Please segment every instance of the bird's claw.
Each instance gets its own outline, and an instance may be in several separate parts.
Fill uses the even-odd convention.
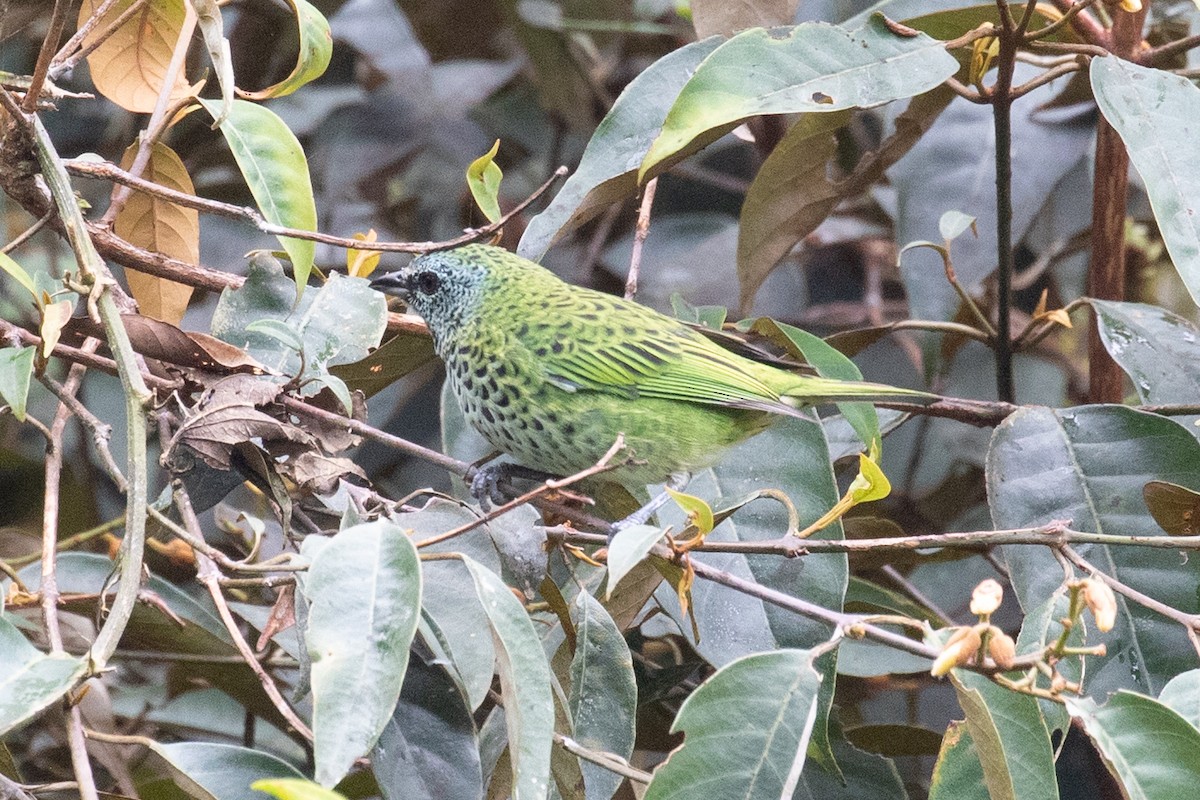
[[[489,511],[492,504],[501,505],[507,501],[499,486],[500,482],[507,477],[506,464],[502,463],[491,463],[478,468],[470,479],[470,492],[473,498],[477,501],[484,512]]]

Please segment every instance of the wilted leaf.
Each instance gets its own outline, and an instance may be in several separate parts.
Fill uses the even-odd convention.
[[[199,264],[199,228],[198,211],[180,206],[163,199],[136,190],[131,192],[113,223],[115,233],[135,246],[191,264]],[[126,270],[126,280],[142,314],[177,325],[182,319],[193,291],[193,287],[134,270]],[[195,194],[194,186],[185,166],[172,149],[160,142],[154,142],[150,158],[141,177],[153,183],[189,194]],[[135,144],[128,147],[122,159],[122,168],[129,170],[140,148]]]
[[[1143,488],[1143,497],[1150,512],[1158,525],[1171,535],[1190,536],[1200,534],[1200,493],[1172,483],[1157,480],[1148,482]]]
[[[283,80],[265,89],[254,92],[239,91],[240,96],[254,100],[260,100],[287,95],[324,74],[332,56],[332,36],[328,22],[322,14],[306,0],[288,0],[296,19],[298,28],[299,50],[297,62],[290,74]]]
[[[145,357],[181,367],[219,374],[236,373],[262,375],[270,371],[244,350],[207,334],[183,331],[169,323],[138,314],[124,314],[121,318],[134,350]],[[76,335],[101,335],[101,329],[87,317],[79,317],[71,320],[66,330]]]
[[[730,35],[749,28],[760,27],[765,28],[792,23],[800,0],[744,0],[740,2],[729,2],[725,0],[693,0],[690,4],[693,25],[699,40],[715,34]]]
[[[69,322],[75,306],[74,302],[70,300],[61,300],[56,302],[45,304],[42,308],[42,318],[39,332],[42,339],[41,351],[40,356],[43,361],[49,358],[54,348],[58,343],[64,326]]]

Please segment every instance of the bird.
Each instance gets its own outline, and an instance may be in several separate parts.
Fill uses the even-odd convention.
[[[518,467],[564,477],[593,467],[621,436],[628,458],[605,477],[631,488],[663,483],[681,487],[690,474],[714,464],[728,448],[764,430],[779,416],[801,416],[807,406],[843,401],[933,402],[935,395],[876,383],[843,381],[793,373],[731,352],[682,322],[633,301],[567,283],[546,268],[494,245],[473,244],[419,255],[406,266],[372,279],[371,288],[399,297],[427,324],[452,392],[465,418],[497,450],[511,457]],[[486,480],[472,484],[478,497]]]

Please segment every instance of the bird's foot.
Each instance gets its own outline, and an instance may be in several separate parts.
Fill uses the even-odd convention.
[[[667,479],[664,490],[655,496],[647,503],[626,517],[614,523],[608,537],[609,546],[617,534],[624,530],[634,526],[646,524],[655,513],[670,501],[671,497],[667,490],[680,491],[686,486],[692,476],[688,473],[673,473]]]
[[[502,505],[510,499],[501,491],[501,484],[515,478],[540,482],[557,477],[557,476],[509,462],[498,462],[494,461],[476,469],[470,479],[470,493],[485,512],[489,510],[491,504]]]

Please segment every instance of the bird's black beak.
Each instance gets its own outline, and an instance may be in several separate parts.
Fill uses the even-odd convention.
[[[407,280],[401,271],[393,271],[373,278],[370,283],[370,287],[378,291],[407,300],[410,294]]]

